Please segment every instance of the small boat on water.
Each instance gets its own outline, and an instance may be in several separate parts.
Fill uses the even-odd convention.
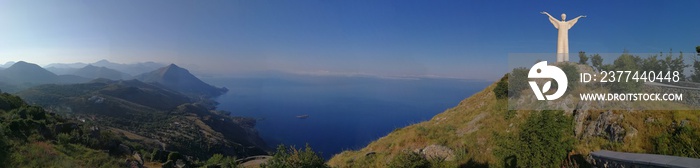
[[[299,119],[305,119],[309,117],[309,115],[307,114],[303,115],[295,116]]]

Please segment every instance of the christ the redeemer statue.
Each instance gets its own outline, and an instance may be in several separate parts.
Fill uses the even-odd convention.
[[[566,14],[562,14],[561,17],[561,21],[558,20],[550,15],[549,13],[545,12],[540,12],[548,16],[550,21],[558,31],[557,50],[557,62],[568,62],[569,60],[569,55],[568,30],[572,28],[579,18],[585,17],[587,17],[582,15],[568,21],[564,20],[566,19]]]

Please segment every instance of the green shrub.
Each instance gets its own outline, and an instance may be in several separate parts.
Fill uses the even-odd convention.
[[[307,143],[305,149],[296,149],[294,146],[286,147],[283,144],[278,146],[277,151],[273,157],[267,161],[267,163],[261,165],[261,167],[266,168],[286,168],[290,167],[299,168],[319,168],[330,167],[326,165],[324,159],[313,151],[311,147]]]
[[[508,97],[508,78],[509,74],[507,74],[503,76],[497,84],[493,91],[497,99],[503,99]]]
[[[573,149],[572,120],[570,117],[563,115],[563,111],[542,111],[538,112],[533,112],[520,127],[520,132],[516,135],[495,135],[499,147],[494,153],[503,160],[501,167],[559,167],[567,156],[567,153]]]
[[[431,163],[426,159],[424,158],[419,154],[414,152],[406,151],[407,152],[402,152],[397,155],[391,160],[387,166],[387,167],[392,168],[427,168],[431,167]]]
[[[654,147],[654,152],[659,154],[680,156],[687,157],[700,158],[700,135],[697,130],[691,127],[685,126],[681,126],[669,132],[665,133],[653,138],[652,140]]]
[[[61,144],[67,144],[71,142],[71,136],[65,133],[60,133],[56,136],[56,140]]]
[[[522,91],[529,88],[528,79],[527,77],[529,72],[529,69],[522,67],[518,68],[516,68],[512,70],[507,79],[508,80],[507,84],[508,88],[508,96],[511,97],[518,97]]]

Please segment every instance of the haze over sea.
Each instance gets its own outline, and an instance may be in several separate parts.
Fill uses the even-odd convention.
[[[348,149],[358,149],[398,128],[430,119],[435,115],[457,104],[463,99],[486,87],[492,81],[480,81],[460,79],[434,78],[385,78],[362,76],[328,76],[270,73],[245,76],[221,78],[201,78],[206,82],[221,87],[227,87],[230,91],[218,98],[220,110],[232,111],[232,115],[258,118],[256,128],[269,146],[274,147],[279,144],[294,145],[298,148],[308,143],[315,150],[321,152],[324,158],[328,159],[333,155]],[[300,119],[295,116],[310,115],[305,119]]]

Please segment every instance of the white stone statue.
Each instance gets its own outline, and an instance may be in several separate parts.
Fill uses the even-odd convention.
[[[547,15],[548,16],[550,21],[558,31],[557,50],[557,62],[568,62],[569,60],[569,55],[568,30],[572,28],[577,22],[579,18],[585,17],[587,16],[582,15],[568,21],[564,20],[566,19],[566,14],[562,13],[561,17],[561,21],[560,21],[553,17],[548,13],[544,11],[540,13]]]

